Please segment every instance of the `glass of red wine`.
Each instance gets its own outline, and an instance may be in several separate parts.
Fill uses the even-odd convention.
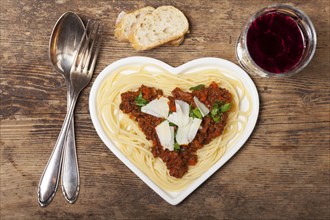
[[[249,19],[242,32],[237,42],[236,49],[237,58],[241,66],[249,73],[253,75],[258,75],[264,77],[278,77],[291,76],[301,71],[311,60],[315,52],[317,40],[315,29],[309,17],[302,11],[290,5],[278,4],[264,8],[257,12]]]

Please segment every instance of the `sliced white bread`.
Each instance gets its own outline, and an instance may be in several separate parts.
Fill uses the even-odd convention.
[[[129,13],[127,13],[123,11],[119,14],[116,20],[115,33],[115,37],[120,41],[125,42],[129,42],[128,38],[130,34],[132,28],[138,19],[148,13],[152,12],[155,8],[148,6],[143,8],[142,8]],[[172,41],[168,42],[168,45],[177,46],[178,46],[183,42],[184,38],[184,36],[181,37]]]
[[[171,6],[161,6],[149,13],[139,18],[132,28],[129,36],[129,40],[135,50],[147,50],[156,47],[174,40],[178,40],[180,42],[189,29],[189,24],[187,19],[183,13],[175,7]]]
[[[143,8],[142,8],[129,13],[121,12],[118,16],[116,22],[115,33],[115,37],[120,41],[124,41],[128,42],[128,38],[130,34],[132,26],[135,24],[140,17],[155,10],[153,7],[148,6]]]

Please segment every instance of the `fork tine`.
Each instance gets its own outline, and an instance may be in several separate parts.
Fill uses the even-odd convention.
[[[95,67],[96,62],[98,55],[100,47],[101,42],[100,38],[102,30],[102,25],[99,29],[99,34],[97,35],[95,40],[97,44],[96,43],[96,47],[95,51],[93,55],[93,59],[89,70],[88,69],[88,74],[93,74]]]
[[[78,66],[79,56],[81,56],[81,51],[84,46],[85,39],[87,35],[87,28],[84,32],[84,33],[81,39],[76,52],[73,60],[73,64],[71,68],[71,72]],[[87,25],[88,27],[88,24]]]
[[[91,45],[89,47],[88,55],[85,61],[85,64],[83,72],[86,73],[88,72],[89,64],[94,50],[94,45],[100,34],[99,33],[100,23],[96,21],[95,20],[93,28],[89,37],[89,44],[91,41]]]
[[[78,66],[78,70],[81,71],[86,65],[87,60],[88,62],[88,54],[90,53],[89,48],[90,48],[89,46],[91,39],[91,37],[95,27],[95,21],[93,20],[88,20],[88,22],[86,28],[85,42],[83,48],[81,52],[80,50],[81,58]]]

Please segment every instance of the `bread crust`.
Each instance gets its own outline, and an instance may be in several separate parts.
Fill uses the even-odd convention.
[[[181,45],[181,44],[184,40],[185,37],[183,36],[180,37],[172,41],[168,42],[168,44],[173,46],[177,46]]]

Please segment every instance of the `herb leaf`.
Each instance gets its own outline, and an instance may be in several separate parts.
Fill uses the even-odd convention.
[[[177,125],[171,122],[169,122],[169,125],[172,126],[177,126]]]
[[[135,101],[135,102],[137,106],[141,107],[145,106],[148,102],[148,101],[144,99],[141,90],[139,94],[136,98]]]
[[[189,88],[189,90],[193,91],[200,90],[206,87],[205,86],[204,84],[199,84],[199,85]]]
[[[193,108],[192,110],[192,105],[190,105],[189,112],[189,117],[194,117]]]
[[[229,111],[231,108],[231,103],[225,103],[219,102],[215,102],[213,105],[213,107],[211,111],[211,117],[216,123],[220,122],[220,121],[222,117],[222,113]]]
[[[197,108],[196,108],[192,110],[194,116],[200,119],[202,119],[202,115],[199,109]]]
[[[180,150],[180,145],[178,143],[174,143],[174,151],[179,152],[180,152],[181,148]]]
[[[197,107],[193,109],[192,106],[193,105],[190,105],[189,116],[189,117],[202,119],[202,115],[200,111]]]
[[[221,113],[229,111],[231,107],[231,103],[226,103],[220,107],[220,111],[223,112]]]
[[[211,115],[211,117],[214,121],[215,122],[217,123],[220,122],[222,114],[221,116],[221,114],[219,115],[214,115],[216,116]]]
[[[213,106],[212,110],[211,111],[211,116],[214,117],[219,113],[219,104],[216,102]]]

